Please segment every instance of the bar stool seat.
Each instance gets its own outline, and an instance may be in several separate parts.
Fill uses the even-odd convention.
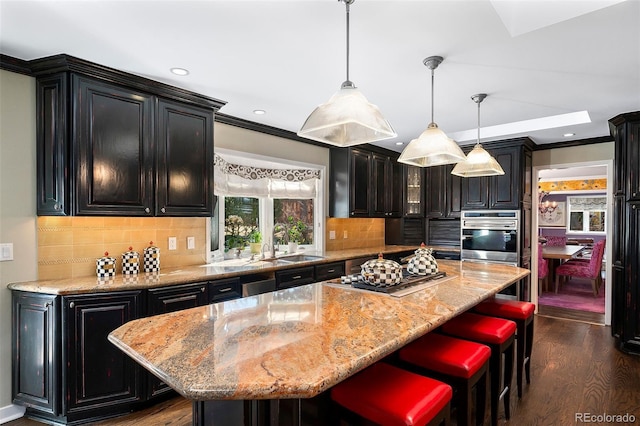
[[[472,388],[476,387],[476,399],[475,403],[476,413],[475,424],[483,424],[485,415],[487,376],[491,351],[488,346],[481,344],[436,333],[429,333],[404,347],[397,353],[402,366],[420,374],[425,374],[452,386],[454,390],[453,400],[457,410],[457,424],[461,426],[474,424],[472,417],[473,397]]]
[[[383,362],[378,362],[333,387],[330,393],[334,402],[363,418],[381,425],[426,425],[449,424],[450,404],[452,396],[452,388],[448,385],[439,381],[410,372]]]
[[[522,398],[523,378],[523,369],[525,372],[527,385],[530,383],[530,369],[534,330],[534,318],[535,305],[532,303],[513,300],[495,298],[482,302],[475,307],[475,311],[481,314],[493,316],[514,321],[517,327],[516,336],[516,343],[517,389],[519,398]]]
[[[490,367],[491,385],[491,417],[492,425],[498,425],[498,416],[499,400],[503,399],[506,420],[510,419],[510,392],[513,369],[514,344],[516,328],[516,323],[513,321],[466,312],[451,319],[440,327],[441,332],[454,336],[480,343],[487,344],[491,349]]]

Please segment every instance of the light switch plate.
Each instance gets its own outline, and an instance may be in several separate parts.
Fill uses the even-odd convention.
[[[332,240],[336,239],[336,234],[335,230],[330,230],[329,233],[329,239]]]
[[[0,244],[0,261],[9,261],[13,260],[13,243],[4,243]]]
[[[194,249],[195,247],[195,237],[191,236],[189,237],[187,237],[187,249],[190,250]]]

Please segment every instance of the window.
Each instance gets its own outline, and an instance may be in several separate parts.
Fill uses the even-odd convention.
[[[567,234],[606,234],[605,220],[607,208],[606,197],[600,196],[569,196],[567,199],[567,208],[568,212],[567,219]]]
[[[215,190],[217,201],[213,216],[209,224],[210,252],[210,259],[247,253],[259,253],[264,244],[268,244],[270,249],[274,241],[282,252],[288,249],[282,245],[295,242],[301,248],[312,250],[322,250],[323,246],[322,217],[323,196],[322,165],[311,169],[307,165],[279,162],[275,159],[256,158],[257,156],[231,154],[225,153],[225,158],[218,157],[216,164]]]

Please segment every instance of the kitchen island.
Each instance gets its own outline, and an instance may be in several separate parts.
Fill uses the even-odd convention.
[[[128,355],[183,396],[193,401],[193,424],[243,424],[279,423],[282,415],[296,425],[300,423],[300,400],[317,396],[339,382],[379,360],[528,275],[528,270],[512,266],[440,260],[440,269],[448,275],[433,285],[402,297],[398,297],[351,288],[345,285],[323,282],[136,320],[126,323],[109,334],[109,340]],[[281,410],[281,400],[288,400],[287,410]]]

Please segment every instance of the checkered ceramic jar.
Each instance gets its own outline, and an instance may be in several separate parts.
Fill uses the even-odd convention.
[[[115,276],[116,272],[116,259],[108,256],[108,253],[105,253],[105,256],[100,258],[96,259],[96,274],[98,278],[106,278]]]
[[[144,272],[158,272],[160,269],[160,251],[158,247],[152,246],[148,246],[150,247],[145,248],[143,258],[143,264]]]
[[[391,260],[383,259],[382,254],[380,254],[377,259],[370,260],[364,263],[361,267],[361,274],[369,284],[379,287],[388,287],[396,285],[400,283],[403,277],[401,265],[396,262]]]
[[[128,275],[138,274],[139,270],[139,253],[135,251],[130,247],[128,252],[122,253],[122,270],[123,274]]]
[[[409,262],[407,268],[407,273],[418,275],[430,275],[438,272],[438,264],[432,254],[433,250],[422,244],[420,248],[415,251],[415,255]]]

